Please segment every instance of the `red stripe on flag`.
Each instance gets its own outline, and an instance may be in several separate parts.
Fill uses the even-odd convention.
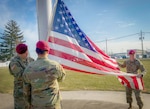
[[[137,81],[137,77],[133,76],[135,77],[130,77],[132,78],[136,89],[139,89],[139,86]]]
[[[112,63],[117,64],[116,60],[112,59],[106,54],[95,45],[88,37],[87,38],[92,45],[96,50],[96,51],[102,55],[104,59],[110,61]],[[119,69],[118,67],[117,69]]]
[[[50,42],[63,46],[70,48],[79,52],[84,53],[82,49],[78,46],[69,42],[58,38],[52,37],[49,38],[49,42]],[[94,65],[93,64],[98,64],[104,66],[102,67],[106,67],[110,69],[116,71],[114,70],[119,70],[119,69],[103,61],[99,60],[96,58],[86,54],[91,60],[93,62],[89,64],[92,64],[92,66],[95,66],[92,68],[99,68]],[[81,58],[80,60],[80,58],[71,56],[71,54],[69,57],[69,54],[65,54],[65,56],[63,52],[63,55],[61,54],[62,52],[56,53],[55,55],[55,51],[57,50],[52,50],[54,51],[50,51],[54,53],[51,53],[56,56],[56,54],[60,56],[58,57],[61,57],[61,55],[64,56],[63,58],[67,59],[67,58],[71,60],[72,58],[72,62],[74,60],[74,62],[78,62],[76,61],[75,60],[78,60],[80,63]],[[85,62],[85,60],[82,60],[81,62]],[[82,64],[85,65],[84,63]],[[87,65],[88,67],[88,62]]]
[[[53,43],[67,47],[68,47],[80,52],[83,52],[83,50],[78,46],[67,41],[61,39],[55,38],[57,37],[52,37],[50,36],[48,41]]]
[[[101,65],[109,68],[114,70],[118,70],[119,72],[119,68],[113,66],[109,64],[104,62],[105,61],[101,61],[94,57],[88,55],[88,56],[93,62]]]
[[[130,89],[131,87],[131,86],[129,82],[126,78],[122,76],[118,76],[118,79],[119,77],[122,81],[124,86],[125,85],[127,85]]]
[[[98,69],[99,70],[106,71],[110,71],[104,68],[106,67],[103,67],[103,65],[99,65],[92,62],[90,62],[86,60],[84,60],[78,57],[73,56],[64,52],[62,52],[55,50],[51,49],[49,53],[49,54],[57,56],[63,58],[63,59],[67,59],[67,60],[75,62],[83,65]],[[92,71],[91,73],[93,73]]]
[[[86,37],[93,47],[102,55],[108,58],[110,58],[110,57],[97,47],[87,36]]]
[[[84,73],[91,74],[101,75],[103,74],[94,73],[82,70],[76,69],[78,68],[73,68],[69,66],[66,66],[62,64],[63,68],[70,70],[71,70]]]

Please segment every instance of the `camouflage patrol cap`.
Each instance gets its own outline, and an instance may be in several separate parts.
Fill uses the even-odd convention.
[[[26,44],[18,44],[16,47],[16,51],[18,54],[22,54],[26,52],[28,48]]]
[[[41,40],[37,42],[36,47],[37,48],[43,50],[49,51],[50,49],[50,48],[48,44],[48,42]]]
[[[135,50],[130,50],[129,53],[129,55],[135,54]]]

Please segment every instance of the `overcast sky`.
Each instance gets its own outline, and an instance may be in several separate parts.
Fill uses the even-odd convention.
[[[128,49],[141,49],[141,40],[139,40],[141,30],[143,32],[142,36],[144,37],[143,44],[144,50],[149,49],[150,49],[150,0],[64,0],[65,3],[69,9],[79,26],[85,34],[103,50],[107,51],[109,53],[124,52]],[[0,32],[3,32],[4,28],[4,24],[5,26],[9,20],[15,20],[18,24],[23,32],[26,42],[29,46],[29,50],[32,57],[36,57],[35,50],[35,45],[38,40],[38,33],[36,5],[36,0],[0,0]]]

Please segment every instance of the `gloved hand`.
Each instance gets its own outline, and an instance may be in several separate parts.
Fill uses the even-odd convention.
[[[137,74],[138,79],[139,78],[143,77],[143,74]]]

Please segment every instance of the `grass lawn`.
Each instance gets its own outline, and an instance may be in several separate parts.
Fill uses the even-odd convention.
[[[9,73],[9,71],[7,67],[0,67],[0,93],[12,93],[13,89],[13,75],[12,77]]]
[[[124,86],[122,85],[121,84],[115,76],[106,76],[86,74],[77,72],[73,72],[73,71],[66,70],[67,75],[65,80],[61,83],[60,84],[60,89],[63,90],[67,91],[74,90],[102,90],[113,91],[111,90],[120,91],[124,91]],[[13,89],[13,76],[10,75],[7,67],[0,67],[0,93],[12,93]],[[145,59],[147,60],[141,60],[145,67],[147,71],[147,73],[144,77],[145,89],[143,92],[148,93],[150,93],[150,59]],[[124,71],[126,70],[124,69],[120,69]],[[124,60],[119,60],[120,62]]]

